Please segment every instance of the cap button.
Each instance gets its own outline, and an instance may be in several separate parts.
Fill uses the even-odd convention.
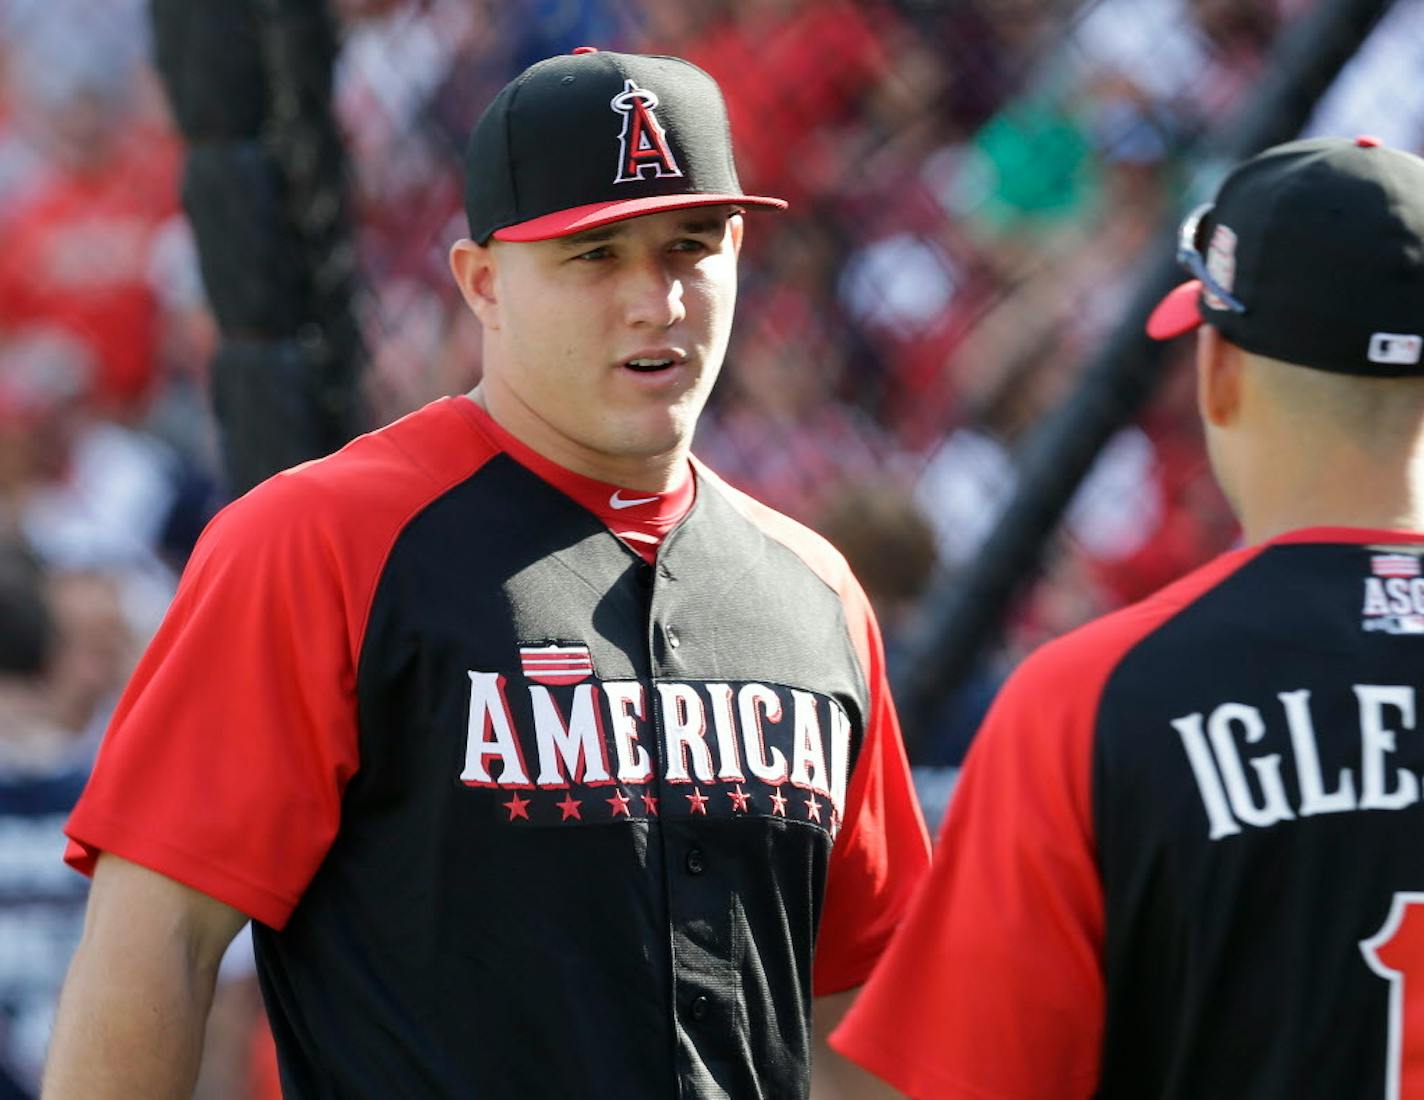
[[[1378,147],[1382,144],[1379,138],[1369,135],[1360,135],[1355,138],[1355,143],[1358,147],[1367,148],[1371,148]]]
[[[573,49],[571,54],[576,55],[590,54],[599,52],[596,47],[588,46],[581,46]]]

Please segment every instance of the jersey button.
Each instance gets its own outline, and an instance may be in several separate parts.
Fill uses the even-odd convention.
[[[702,874],[705,869],[705,861],[703,851],[699,848],[692,848],[687,853],[685,859],[685,867],[689,874],[696,875]]]
[[[671,648],[676,649],[680,644],[680,639],[675,629],[671,626],[666,626],[665,631],[668,644]]]
[[[693,1020],[698,1021],[704,1020],[710,1011],[710,1002],[708,997],[704,995],[697,995],[690,1004],[690,1014]]]

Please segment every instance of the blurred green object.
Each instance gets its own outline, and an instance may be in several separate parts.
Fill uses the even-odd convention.
[[[1042,99],[1017,101],[998,113],[974,136],[971,146],[986,193],[973,215],[1000,231],[1031,228],[1033,224],[1053,224],[1082,216],[1095,195],[1098,176],[1089,137],[1060,103]]]

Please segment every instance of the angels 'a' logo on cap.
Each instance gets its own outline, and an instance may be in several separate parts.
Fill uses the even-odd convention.
[[[1217,225],[1210,240],[1205,263],[1208,271],[1219,287],[1228,294],[1233,293],[1236,267],[1237,234],[1226,225]],[[1226,309],[1228,304],[1209,289],[1204,289],[1203,298],[1207,305],[1217,309]]]
[[[620,143],[619,168],[614,183],[630,182],[644,178],[679,177],[683,175],[673,155],[664,130],[654,113],[659,103],[657,95],[650,90],[638,87],[632,79],[625,79],[624,90],[610,100],[611,108],[624,117],[619,139]]]

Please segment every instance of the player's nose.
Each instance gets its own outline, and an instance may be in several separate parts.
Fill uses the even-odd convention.
[[[628,266],[624,291],[624,306],[627,323],[634,327],[669,328],[687,316],[684,299],[685,289],[682,279],[662,257],[650,256]]]

